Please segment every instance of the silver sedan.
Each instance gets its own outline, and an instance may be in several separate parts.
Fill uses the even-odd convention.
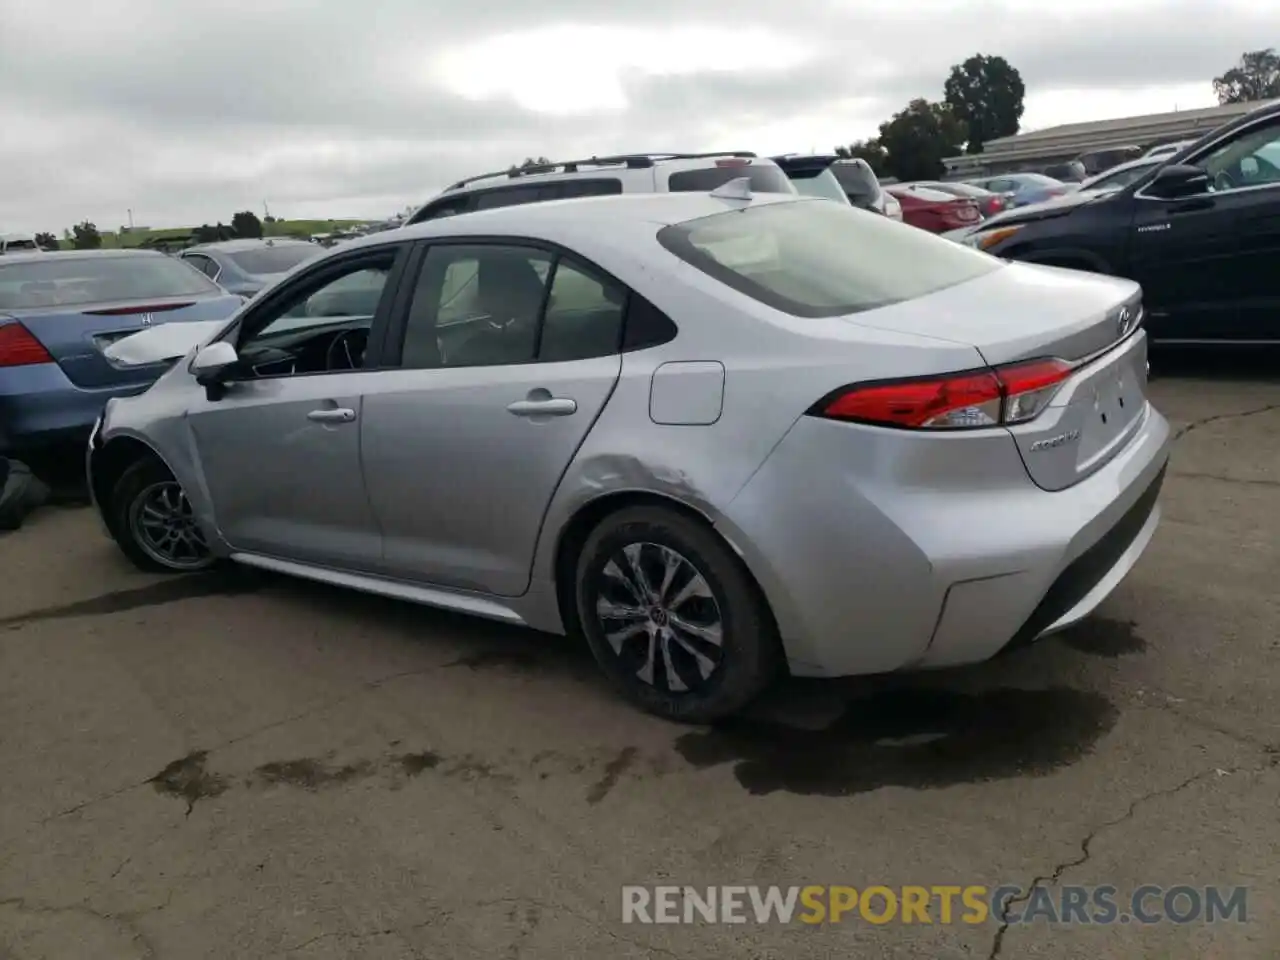
[[[370,236],[323,255],[242,308],[230,323],[158,327],[113,345],[117,363],[173,362],[146,394],[110,402],[89,444],[90,485],[109,532],[142,568],[186,572],[229,561],[584,638],[610,680],[642,707],[669,718],[703,723],[740,710],[781,670],[808,677],[862,674],[976,662],[1085,618],[1131,569],[1153,534],[1171,434],[1145,397],[1146,347],[1139,287],[1123,280],[1003,261],[858,209],[796,196],[752,196],[744,183],[707,193],[603,197],[493,209]]]

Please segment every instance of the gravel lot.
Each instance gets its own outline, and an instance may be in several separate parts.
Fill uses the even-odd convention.
[[[680,729],[632,711],[602,686],[587,655],[563,640],[315,586],[254,576],[161,580],[131,571],[85,509],[45,508],[0,542],[0,958],[367,958],[838,957],[1275,958],[1280,932],[1280,385],[1272,361],[1179,362],[1151,386],[1157,404],[1181,428],[1158,535],[1138,568],[1089,625],[980,668],[906,679],[784,685],[751,717],[723,730]],[[1247,924],[1081,927],[866,924],[637,926],[621,924],[621,884],[1022,884],[1037,878],[1072,884],[1248,885]]]

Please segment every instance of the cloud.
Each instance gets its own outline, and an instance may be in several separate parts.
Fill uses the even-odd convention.
[[[978,51],[1003,55],[1021,70],[1028,87],[1028,125],[1091,119],[1092,111],[1211,103],[1210,80],[1247,50],[1280,41],[1280,7],[1216,0],[1210,15],[1200,0],[1081,0],[1050,7],[1011,0],[908,0],[870,12],[862,0],[701,0],[697,5],[669,0],[545,0],[538,4],[483,0],[448,5],[409,0],[224,0],[212,5],[185,0],[60,0],[56,3],[0,0],[0,184],[0,229],[59,229],[85,217],[114,228],[133,210],[135,222],[164,226],[221,219],[266,200],[283,216],[379,216],[424,199],[453,179],[537,155],[582,156],[619,150],[754,149],[764,152],[819,149],[873,134],[878,124],[914,96],[938,97],[949,66]]]

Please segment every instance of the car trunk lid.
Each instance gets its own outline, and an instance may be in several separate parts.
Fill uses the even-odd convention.
[[[18,321],[42,344],[72,383],[84,389],[141,384],[153,379],[156,373],[150,366],[120,365],[104,354],[113,343],[140,331],[164,324],[217,320],[228,318],[243,302],[239,296],[226,295],[201,299],[189,296],[130,301],[95,303],[60,309],[56,312],[27,310],[10,311],[9,316]]]
[[[1009,427],[1033,481],[1047,490],[1063,490],[1103,467],[1133,434],[1146,414],[1146,335],[1141,330],[1140,287],[1129,281],[1057,268],[1012,264],[981,277],[917,300],[850,317],[853,323],[964,343],[974,347],[993,368],[1030,360],[1055,358],[1073,366],[1046,409],[1031,422]]]

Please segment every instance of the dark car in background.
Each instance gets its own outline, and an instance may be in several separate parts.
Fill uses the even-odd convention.
[[[0,259],[0,454],[32,461],[32,456],[74,443],[78,454],[108,398],[142,393],[168,366],[163,364],[128,368],[116,365],[103,352],[114,341],[155,325],[229,318],[242,304],[242,299],[225,291],[188,264],[157,251],[98,250],[9,254]]]
[[[229,292],[249,298],[296,266],[321,253],[321,247],[307,241],[283,238],[241,239],[196,245],[183,250],[179,256]]]
[[[1143,286],[1146,327],[1153,342],[1184,344],[1229,343],[1249,345],[1280,343],[1280,185],[1280,102],[1261,107],[1212,131],[1168,162],[1156,165],[1131,182],[1111,192],[1085,190],[1054,203],[998,215],[959,241],[1002,258],[1096,272],[1135,280]]]
[[[967,183],[1004,196],[1010,208],[1039,203],[1067,194],[1076,189],[1076,185],[1068,185],[1056,179],[1035,173],[1011,173],[967,180]]]
[[[977,203],[972,199],[914,184],[895,184],[884,188],[898,200],[902,208],[904,221],[908,224],[933,233],[943,233],[977,225],[982,219]]]

